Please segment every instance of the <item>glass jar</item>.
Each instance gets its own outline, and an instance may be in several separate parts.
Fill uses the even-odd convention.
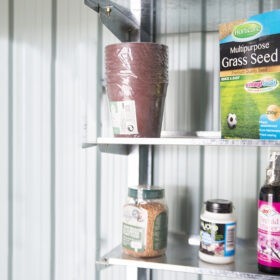
[[[126,203],[123,208],[122,240],[122,245],[124,253],[134,257],[154,257],[162,255],[165,253],[167,245],[168,217],[168,210],[165,201],[165,192],[163,188],[158,187],[146,186],[141,185],[136,187],[130,187],[128,190],[128,198]]]
[[[235,249],[236,223],[236,219],[233,213],[233,209],[232,202],[228,200],[220,199],[214,199],[206,201],[206,208],[202,212],[200,218],[200,245],[199,256],[201,260],[212,263],[219,264],[226,264],[230,263],[234,261]]]

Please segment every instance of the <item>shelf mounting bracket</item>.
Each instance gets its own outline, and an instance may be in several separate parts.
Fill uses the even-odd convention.
[[[135,41],[148,42],[154,41],[155,32],[154,31],[154,27],[155,9],[154,5],[155,1],[145,0],[132,0],[128,1],[128,7],[121,6],[114,1],[108,0],[84,0],[84,3],[93,10],[99,14],[101,22],[122,42],[131,42]]]

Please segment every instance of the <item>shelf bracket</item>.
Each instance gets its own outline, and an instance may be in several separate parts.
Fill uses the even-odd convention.
[[[99,272],[104,269],[110,266],[111,266],[106,259],[101,259],[103,260],[99,260],[95,262],[95,266],[97,271]]]
[[[129,42],[136,41],[147,42],[154,41],[154,34],[155,34],[153,26],[154,26],[155,11],[154,6],[154,1],[146,0],[133,0],[127,1],[129,8],[122,6],[118,4],[114,1],[106,0],[84,0],[84,3],[93,10],[99,14],[101,22],[122,42]]]

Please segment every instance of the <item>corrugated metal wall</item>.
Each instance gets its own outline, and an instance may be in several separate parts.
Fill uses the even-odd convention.
[[[9,147],[8,143],[9,135],[8,123],[9,113],[9,97],[8,93],[9,85],[8,75],[9,55],[9,39],[8,35],[9,29],[8,25],[9,13],[8,1],[1,1],[0,18],[0,67],[0,75],[1,79],[0,86],[0,104],[1,109],[0,118],[0,131],[1,135],[0,140],[0,153],[1,157],[0,164],[0,228],[4,230],[0,230],[0,251],[2,252],[0,256],[0,263],[1,277],[6,280],[8,276],[9,240],[9,234],[8,227],[9,229],[8,213],[9,203],[8,205],[9,191],[8,185],[9,183]]]
[[[81,149],[81,144],[85,139],[93,141],[99,133],[104,136],[112,135],[106,98],[102,91],[103,66],[102,57],[104,46],[117,41],[100,23],[97,15],[79,0],[0,0],[0,156],[0,252],[0,278],[4,280],[56,280],[77,280],[98,279],[99,275],[95,268],[95,258],[107,252],[119,243],[121,238],[121,211],[126,195],[128,180],[127,172],[132,170],[128,163],[128,157],[108,154],[100,154],[97,148]],[[165,130],[193,131],[198,130],[219,130],[218,52],[216,27],[218,23],[280,7],[280,1],[224,1],[220,0],[202,1],[159,1],[157,41],[168,44],[170,51],[170,78],[163,126]],[[168,204],[170,211],[170,230],[187,233],[197,233],[201,202],[209,198],[221,197],[233,200],[238,218],[238,237],[256,237],[256,200],[258,189],[263,181],[269,148],[227,147],[155,147],[154,184],[166,186]],[[101,279],[125,279],[125,268],[112,267],[101,272]],[[159,271],[154,273],[155,279],[181,279],[198,278],[198,276]],[[129,1],[120,1],[121,4],[128,5]]]
[[[279,7],[279,1],[222,1],[218,0],[208,1],[161,1],[158,20],[158,40],[168,45],[170,49],[170,62],[169,66],[170,80],[165,110],[164,129],[193,132],[198,130],[219,130],[219,52],[217,27],[219,23],[247,17],[257,13]],[[264,181],[265,169],[270,148],[240,147],[160,147],[156,149],[155,168],[155,183],[167,187],[167,199],[170,211],[170,229],[186,233],[199,233],[199,216],[203,201],[213,198],[221,198],[233,200],[238,221],[238,230],[237,234],[239,238],[256,238],[257,216],[257,196],[259,188]],[[155,279],[188,279],[199,278],[199,276],[159,271],[154,273]],[[216,279],[216,277],[202,276],[203,279]]]
[[[85,119],[91,119],[91,138],[96,136],[97,63],[98,31],[98,16],[91,11],[80,1],[0,0],[0,73],[1,77],[0,90],[0,179],[0,222],[1,226],[0,241],[0,278],[4,280],[31,279],[95,279],[95,221],[96,149],[82,150],[81,145],[83,140]]]

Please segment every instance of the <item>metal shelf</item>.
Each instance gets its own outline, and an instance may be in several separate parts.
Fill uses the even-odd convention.
[[[103,257],[101,261],[97,262],[97,264],[104,265],[112,265],[131,266],[141,268],[165,270],[177,272],[195,273],[196,274],[220,276],[221,277],[244,278],[270,280],[274,280],[279,279],[279,276],[261,273],[258,271],[256,259],[256,244],[254,241],[242,240],[237,240],[236,257],[234,263],[226,265],[213,265],[199,260],[198,255],[198,245],[190,245],[190,240],[185,236],[177,234],[169,234],[168,241],[168,245],[166,255],[158,258],[140,259],[135,258],[124,255],[122,252],[121,246],[119,246]]]
[[[280,140],[269,140],[247,139],[221,139],[219,132],[209,131],[203,132],[197,132],[193,134],[188,134],[167,132],[163,132],[160,138],[131,138],[109,137],[101,137],[97,138],[96,142],[83,143],[83,147],[89,147],[98,145],[101,152],[113,153],[122,154],[129,154],[132,145],[178,145],[201,146],[253,146],[251,147],[264,146],[271,147],[276,146],[280,146]]]

